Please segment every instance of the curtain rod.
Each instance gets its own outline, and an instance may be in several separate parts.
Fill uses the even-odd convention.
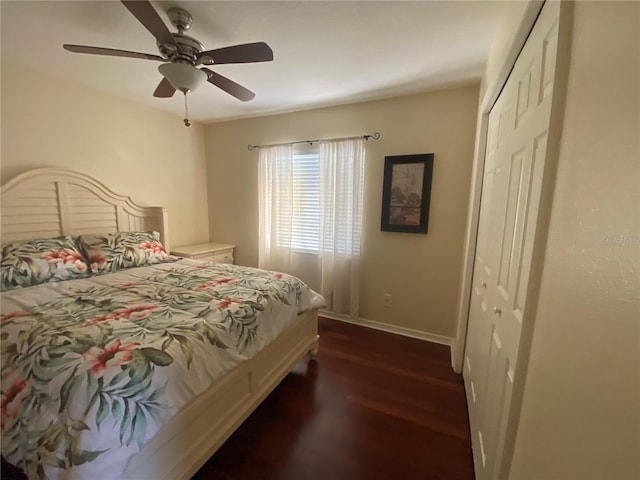
[[[254,145],[248,145],[248,150],[253,151],[251,150],[262,148],[264,147],[279,146],[307,143],[310,145],[321,141],[325,141],[344,140],[362,138],[365,140],[367,140],[371,138],[375,140],[380,139],[381,136],[379,132],[375,132],[374,134],[366,134],[361,136],[347,137],[343,137],[327,139],[319,140],[320,139],[310,140],[305,140],[274,144]]]

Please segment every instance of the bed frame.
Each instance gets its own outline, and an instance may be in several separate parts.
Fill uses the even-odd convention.
[[[124,474],[125,478],[168,480],[189,479],[224,442],[305,355],[316,356],[318,344],[317,309],[300,315],[285,332],[255,356],[237,367],[184,408],[130,461]],[[163,207],[144,207],[135,203],[128,197],[114,193],[97,180],[78,172],[55,168],[44,168],[30,171],[17,176],[1,187],[0,238],[2,242],[25,239],[48,238],[65,235],[154,230],[160,232],[162,242],[169,251],[167,212]]]

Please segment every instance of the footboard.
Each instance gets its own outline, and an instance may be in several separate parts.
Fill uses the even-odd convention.
[[[318,342],[317,309],[300,315],[286,331],[253,358],[243,363],[220,380],[175,417],[132,459],[125,472],[125,478],[147,478],[173,480],[191,478],[211,456],[306,354],[316,355]]]

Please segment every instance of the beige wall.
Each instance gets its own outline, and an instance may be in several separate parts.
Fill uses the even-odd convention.
[[[568,92],[553,205],[538,309],[511,474],[514,479],[640,479],[640,64],[640,2],[576,2],[571,55],[569,66]]]
[[[256,266],[258,261],[258,191],[257,178],[258,150],[248,151],[247,144],[274,143],[313,138],[328,138],[378,132],[383,136],[379,141],[368,141],[365,179],[360,318],[448,337],[454,336],[456,308],[468,198],[479,87],[474,85],[422,94],[377,101],[206,125],[210,223],[212,240],[235,244],[238,263]],[[384,156],[435,152],[435,158],[428,235],[380,232],[380,217]],[[384,292],[392,295],[392,306],[384,309],[382,302]]]
[[[138,204],[163,206],[168,209],[171,245],[175,246],[208,240],[208,225],[206,171],[204,144],[204,126],[196,124],[187,129],[180,118],[148,107],[138,105],[71,82],[26,69],[18,65],[2,62],[1,149],[1,166],[0,175],[3,183],[21,172],[38,167],[61,167],[76,170],[95,177],[117,193],[130,195]]]

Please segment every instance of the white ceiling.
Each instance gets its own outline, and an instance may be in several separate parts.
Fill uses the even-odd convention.
[[[274,51],[274,62],[211,67],[217,72],[243,85],[257,94],[251,102],[243,103],[208,83],[188,96],[191,120],[209,122],[409,94],[480,79],[504,4],[499,1],[202,1],[153,1],[154,5],[167,25],[174,31],[164,12],[171,6],[181,6],[192,14],[195,22],[187,34],[199,40],[208,49],[264,40]],[[1,0],[1,58],[87,85],[106,92],[182,116],[185,102],[179,92],[170,99],[155,98],[151,95],[162,78],[154,61],[69,53],[62,48],[63,43],[79,44],[158,54],[155,40],[119,1],[13,1]]]

